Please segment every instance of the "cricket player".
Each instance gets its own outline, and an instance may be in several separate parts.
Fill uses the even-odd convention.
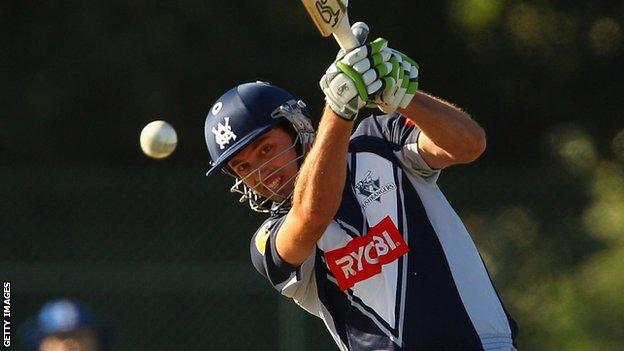
[[[486,144],[484,132],[466,113],[446,102],[417,90],[418,67],[409,57],[388,47],[385,40],[380,39],[339,56],[320,80],[327,104],[315,133],[304,104],[282,88],[263,82],[241,84],[228,91],[214,103],[205,121],[205,136],[212,163],[208,174],[221,170],[236,179],[231,191],[242,193],[241,202],[247,201],[254,210],[268,213],[269,217],[252,237],[250,248],[253,265],[280,293],[293,299],[301,308],[322,319],[340,350],[514,350],[516,324],[507,313],[493,285],[479,253],[461,221],[436,184],[441,170],[452,165],[472,162],[482,154]],[[378,107],[384,113],[363,118],[353,133],[354,122],[365,105]]]

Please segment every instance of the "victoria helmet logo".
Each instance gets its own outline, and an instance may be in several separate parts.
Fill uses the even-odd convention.
[[[220,149],[225,149],[225,144],[229,144],[230,140],[236,140],[236,136],[233,132],[231,127],[229,124],[229,117],[224,117],[225,125],[220,122],[218,123],[217,128],[213,127],[212,132],[215,136],[215,141],[220,147]]]

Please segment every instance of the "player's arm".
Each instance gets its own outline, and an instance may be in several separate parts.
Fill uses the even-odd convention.
[[[397,111],[407,118],[414,122],[421,131],[418,141],[419,153],[428,165],[436,170],[455,164],[469,163],[477,159],[484,152],[486,145],[485,131],[465,112],[447,102],[434,97],[423,92],[419,91],[414,96],[410,103],[404,108],[399,108]]]
[[[367,45],[360,47],[350,52],[330,66],[320,83],[328,104],[320,121],[314,144],[303,162],[296,182],[292,200],[292,206],[276,236],[276,248],[278,254],[285,262],[297,266],[307,259],[311,251],[330,223],[338,210],[346,177],[346,155],[354,120],[360,108],[365,105],[369,95],[375,93],[382,85],[381,78],[389,73],[391,69],[389,52],[385,52],[387,42],[381,38]]]
[[[346,155],[353,122],[337,117],[333,111],[327,107],[321,119],[314,144],[302,165],[295,187],[292,202],[292,206],[276,236],[276,248],[278,253],[283,260],[293,265],[299,265],[309,256],[310,252],[333,218],[339,207],[346,176]]]
[[[482,154],[486,145],[486,140],[484,131],[468,114],[447,102],[418,91],[419,66],[408,56],[394,49],[388,49],[393,53],[390,61],[393,67],[391,74],[385,78],[384,89],[374,96],[373,101],[381,110],[387,113],[397,111],[407,118],[414,122],[421,131],[418,141],[418,150],[420,155],[429,166],[434,169],[440,169],[455,164],[472,162]]]

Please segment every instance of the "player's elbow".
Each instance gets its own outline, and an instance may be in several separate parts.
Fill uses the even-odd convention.
[[[480,126],[475,134],[472,145],[471,150],[471,154],[473,161],[480,157],[484,153],[487,146],[487,142],[486,133]]]
[[[487,144],[486,136],[485,132],[481,127],[477,127],[466,140],[464,145],[461,150],[455,158],[457,162],[462,163],[470,163],[478,159],[484,152],[486,148]]]

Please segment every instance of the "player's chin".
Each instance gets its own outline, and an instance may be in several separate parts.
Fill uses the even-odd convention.
[[[277,191],[272,191],[265,188],[258,192],[263,196],[267,198],[274,202],[281,202],[288,199],[292,196],[294,186],[288,184]]]
[[[290,178],[286,184],[284,184],[283,188],[279,190],[278,195],[283,199],[287,199],[291,197],[294,191],[294,178]]]
[[[279,202],[289,198],[292,194],[294,189],[294,178],[290,177],[287,181],[283,183],[279,180],[275,185],[274,183],[274,188],[269,188],[266,184],[262,183],[256,190],[259,194],[263,196],[271,199],[272,201]],[[280,177],[281,180],[285,177]]]

